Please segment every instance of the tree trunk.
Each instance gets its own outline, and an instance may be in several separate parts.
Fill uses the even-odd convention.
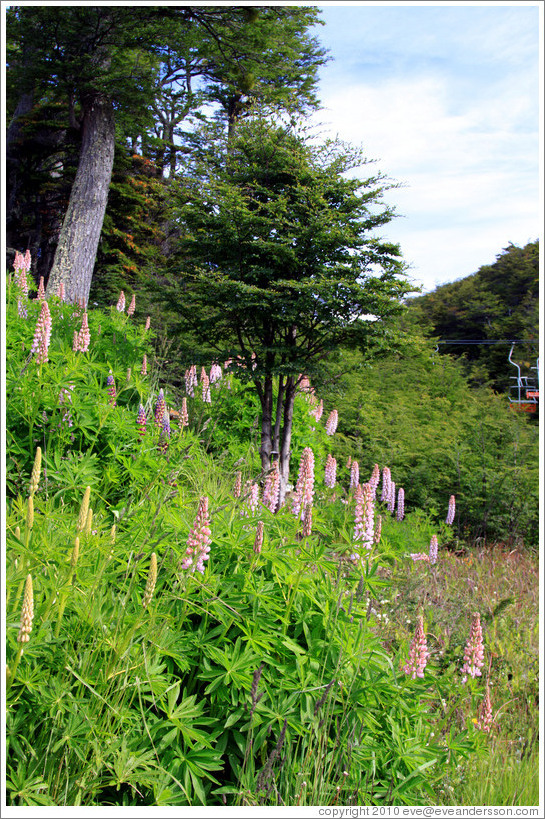
[[[60,283],[64,281],[66,301],[73,303],[87,303],[106,206],[114,159],[115,137],[115,123],[113,105],[97,93],[92,99],[85,101],[82,128],[82,140],[78,167],[60,234],[54,260],[47,287],[47,296],[57,293]]]
[[[294,403],[297,389],[294,377],[290,376],[286,381],[285,388],[285,394],[283,410],[283,421],[282,436],[279,460],[280,484],[279,508],[284,505],[289,477],[293,415]]]
[[[264,381],[262,390],[260,393],[262,411],[261,424],[261,443],[260,452],[262,471],[265,472],[269,470],[271,466],[272,436],[272,418],[273,396],[273,380],[272,375],[266,375]]]

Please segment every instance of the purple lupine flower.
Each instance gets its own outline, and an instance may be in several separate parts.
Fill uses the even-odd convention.
[[[134,314],[135,310],[135,294],[133,294],[128,308],[127,310],[127,314],[128,316],[132,316]]]
[[[350,490],[354,489],[358,486],[359,482],[359,464],[357,460],[353,460],[351,465],[350,480],[350,484],[349,488]]]
[[[478,716],[475,723],[477,728],[485,732],[489,732],[494,722],[490,694],[489,680],[486,683],[485,695],[478,711]]]
[[[410,648],[408,661],[404,667],[404,673],[411,676],[412,680],[419,676],[422,679],[429,655],[423,621],[423,614],[419,615],[414,636]]]
[[[335,458],[330,454],[328,454],[325,467],[325,474],[324,481],[326,486],[330,488],[334,488],[336,481],[336,476],[337,462]]]
[[[123,290],[121,290],[117,303],[116,308],[118,312],[124,312],[125,308],[125,295]]]
[[[263,520],[257,522],[256,532],[253,550],[254,550],[254,553],[259,554],[261,551],[263,542],[264,526]]]
[[[148,355],[144,354],[143,357],[141,369],[141,375],[146,377],[147,373],[147,356]]]
[[[18,306],[17,304],[18,313],[19,317],[26,319],[28,314],[27,311],[26,307],[23,302],[21,298],[18,298]]]
[[[181,564],[181,569],[191,569],[192,572],[197,571],[204,574],[204,562],[209,559],[209,555],[211,539],[210,521],[208,507],[208,497],[204,496],[200,498],[199,507],[194,524],[187,541],[186,555]]]
[[[194,396],[194,385],[192,367],[187,369],[186,368],[184,375],[186,391],[189,396],[192,397]]]
[[[455,512],[455,495],[451,495],[449,501],[449,505],[446,520],[446,525],[450,525],[454,522]]]
[[[146,430],[146,416],[144,407],[140,402],[139,406],[137,418],[138,433],[139,437],[144,437]]]
[[[391,473],[389,467],[384,467],[382,475],[382,485],[381,502],[388,503],[390,494]]]
[[[396,485],[394,481],[390,480],[390,491],[387,504],[388,511],[393,514],[395,509],[396,493]]]
[[[220,366],[216,362],[211,365],[210,374],[209,378],[210,384],[216,383],[217,381],[221,380],[222,376],[222,370]]]
[[[239,498],[241,494],[242,488],[242,472],[237,470],[234,487],[233,494],[234,498]]]
[[[180,417],[180,425],[181,429],[184,427],[188,426],[188,418],[187,401],[186,397],[183,397],[181,410]]]
[[[166,405],[164,397],[164,392],[162,388],[159,391],[158,397],[155,404],[154,413],[155,424],[162,428],[163,422],[163,418],[166,412]]]
[[[42,302],[40,315],[37,322],[31,352],[36,353],[36,359],[37,363],[47,363],[48,359],[48,350],[50,341],[51,329],[51,317],[47,301],[44,299]]]
[[[203,402],[207,403],[211,403],[211,395],[210,384],[209,379],[203,366],[201,375],[202,393],[202,398]]]
[[[77,337],[76,344],[77,350],[81,352],[85,352],[88,350],[90,342],[90,333],[88,324],[88,320],[87,311],[83,315],[81,328]]]
[[[169,413],[165,411],[162,421],[158,446],[159,451],[166,452],[168,445],[171,432],[170,424]]]
[[[45,300],[45,293],[44,278],[42,275],[40,278],[37,294],[37,299],[41,301]]]
[[[481,669],[484,664],[484,645],[479,612],[473,613],[471,628],[469,637],[467,641],[464,653],[464,663],[461,670],[463,675],[462,682],[466,683],[468,675],[474,678],[481,675]]]
[[[404,517],[404,490],[401,486],[398,491],[397,500],[397,520],[402,521]]]
[[[414,562],[420,561],[429,562],[430,558],[428,554],[424,553],[411,553],[410,556]]]
[[[318,404],[310,410],[310,414],[318,421],[320,420],[323,414],[323,400],[320,400]]]
[[[70,408],[64,405],[71,404],[72,400],[72,392],[74,388],[74,384],[69,384],[67,388],[61,388],[58,399],[59,405],[63,406],[61,420],[58,426],[61,427],[65,424],[69,427],[73,427],[73,422],[70,410]]]
[[[356,500],[355,519],[355,523],[353,539],[362,542],[366,549],[371,549],[374,541],[374,505],[373,492],[370,485],[367,483],[362,486],[358,484],[354,496]]]
[[[280,489],[280,477],[278,461],[274,461],[270,471],[266,478],[263,490],[263,495],[262,504],[273,513],[276,511],[278,505]]]
[[[107,378],[107,382],[109,399],[108,403],[112,405],[112,406],[116,406],[116,390],[114,377],[111,369]]]
[[[150,328],[150,316],[148,315],[146,319],[145,326],[145,331],[149,330]]]
[[[429,551],[429,558],[430,564],[434,564],[437,562],[438,550],[438,540],[436,535],[432,535],[430,540]]]
[[[333,435],[336,431],[338,423],[338,411],[336,410],[332,410],[327,420],[325,427],[325,432],[329,435]]]
[[[314,490],[314,453],[310,447],[305,447],[302,454],[300,461],[298,477],[294,493],[292,499],[292,512],[297,516],[301,515],[301,519],[304,520],[304,508],[307,503],[312,505]]]
[[[374,497],[376,494],[376,492],[380,478],[380,469],[377,463],[375,463],[373,469],[371,477],[369,481],[369,486],[370,484]]]

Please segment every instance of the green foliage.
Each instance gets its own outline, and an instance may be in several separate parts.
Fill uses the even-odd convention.
[[[460,339],[471,339],[486,342],[480,345],[448,344],[440,345],[440,352],[463,358],[464,369],[474,383],[488,385],[497,390],[506,391],[512,382],[509,377],[516,375],[516,370],[508,363],[509,344],[485,344],[489,340],[533,340],[533,344],[523,344],[516,348],[515,358],[528,373],[538,354],[539,300],[539,244],[536,240],[521,248],[511,244],[498,256],[495,263],[481,267],[477,273],[437,288],[431,293],[415,298],[409,302],[409,308],[431,335],[441,340],[454,342]]]
[[[370,474],[374,463],[390,468],[397,487],[404,486],[406,509],[425,509],[438,521],[445,521],[450,494],[456,495],[458,510],[452,535],[464,539],[502,540],[511,545],[521,543],[536,548],[538,540],[538,432],[534,425],[510,411],[506,399],[485,388],[471,390],[459,365],[448,356],[435,353],[433,343],[414,335],[402,353],[391,354],[373,363],[366,363],[362,354],[345,351],[337,364],[328,368],[327,380],[318,391],[325,401],[339,408],[339,430],[335,440],[335,452],[344,463],[349,454],[359,460],[361,469]]]
[[[137,375],[147,340],[145,331],[119,312],[90,311],[91,351],[73,354],[70,339],[80,320],[74,309],[51,298],[52,330],[49,362],[39,365],[27,355],[38,304],[28,304],[29,319],[18,318],[13,284],[8,285],[9,369],[8,374],[7,658],[10,670],[7,695],[7,783],[10,805],[230,805],[333,804],[423,804],[442,770],[473,751],[480,739],[472,727],[433,735],[433,720],[441,714],[434,691],[446,685],[433,670],[422,680],[410,680],[401,669],[408,646],[405,640],[392,652],[378,639],[372,607],[385,588],[379,567],[404,558],[402,550],[385,543],[358,562],[352,559],[353,498],[340,488],[334,493],[317,480],[313,533],[302,538],[299,521],[287,506],[275,515],[263,507],[248,515],[244,498],[232,498],[232,479],[202,447],[203,429],[174,429],[165,451],[151,420],[141,441],[135,424],[137,404],[153,404],[158,384]],[[203,574],[182,568],[199,498],[206,493],[211,503],[211,551]],[[30,572],[34,586],[33,628],[23,654],[17,636],[23,586]],[[326,447],[325,433],[308,427],[308,399],[299,395],[298,446]],[[31,515],[27,489],[36,445],[43,446],[42,468]],[[63,430],[63,406],[57,406],[60,387],[72,383],[72,425]],[[158,570],[151,602],[143,608],[144,589],[149,586],[151,552],[157,554]],[[91,490],[88,523],[78,526],[79,508],[86,484]],[[242,406],[245,388],[233,379],[231,412]],[[116,405],[109,403],[105,376],[111,368],[117,386]],[[266,524],[262,551],[253,551],[257,520]],[[188,403],[194,417],[203,403],[197,396]],[[218,412],[217,430],[225,435],[227,419]],[[224,383],[212,397],[220,407]],[[302,774],[311,786],[302,791]]]

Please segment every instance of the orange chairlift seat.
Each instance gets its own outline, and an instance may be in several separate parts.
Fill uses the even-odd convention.
[[[509,377],[516,383],[510,385],[509,390],[509,400],[511,408],[520,411],[534,413],[537,411],[539,403],[539,358],[537,358],[535,367],[530,367],[530,370],[536,371],[536,377],[529,375],[522,375],[520,365],[513,361],[512,356],[515,346],[514,342],[511,347],[508,360],[517,370],[517,375]]]

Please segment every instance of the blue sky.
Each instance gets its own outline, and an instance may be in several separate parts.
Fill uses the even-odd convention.
[[[317,28],[317,36],[333,58],[321,71],[319,95],[324,108],[316,117],[325,130],[363,148],[367,158],[378,160],[375,167],[404,186],[386,193],[386,201],[395,207],[398,217],[382,230],[382,235],[400,244],[412,279],[427,291],[440,284],[475,273],[481,265],[492,263],[509,241],[520,246],[539,237],[542,229],[539,157],[540,3],[473,3],[319,3],[326,26]]]

